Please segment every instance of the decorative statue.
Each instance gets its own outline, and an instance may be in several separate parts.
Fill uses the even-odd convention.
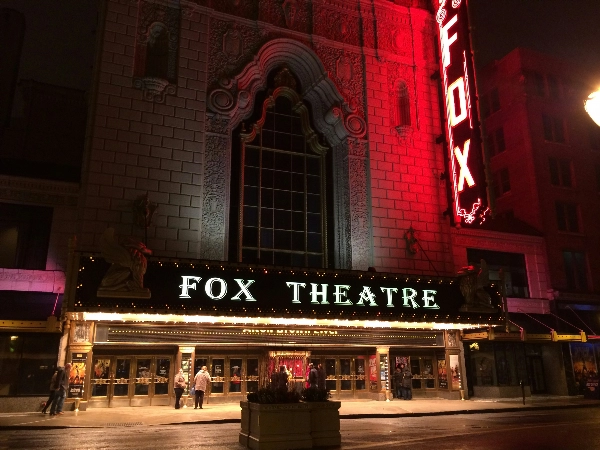
[[[491,312],[496,310],[491,303],[491,298],[489,294],[484,288],[490,285],[488,266],[483,258],[480,262],[479,267],[473,266],[467,266],[460,269],[458,275],[460,282],[460,289],[465,299],[465,303],[461,306],[460,311],[469,312]]]
[[[144,244],[131,238],[126,239],[122,244],[116,241],[114,235],[115,231],[114,228],[107,228],[103,234],[100,241],[100,245],[102,257],[108,262],[112,264],[105,275],[100,284],[97,294],[98,297],[125,297],[150,298],[151,294],[149,289],[143,287],[143,279],[146,271],[147,263],[146,257],[152,254],[151,250],[147,248]]]

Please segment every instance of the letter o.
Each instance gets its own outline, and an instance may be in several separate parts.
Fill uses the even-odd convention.
[[[223,279],[217,278],[211,278],[206,281],[205,287],[205,291],[207,296],[214,300],[220,300],[226,295],[227,291],[227,283]],[[217,281],[220,285],[220,293],[217,297],[213,293],[213,284]]]

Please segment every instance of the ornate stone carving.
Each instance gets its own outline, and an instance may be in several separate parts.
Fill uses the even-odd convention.
[[[76,323],[73,334],[73,343],[85,343],[90,342],[90,338],[91,324],[89,323]]]
[[[128,238],[122,244],[114,239],[114,228],[107,228],[101,237],[100,246],[102,257],[112,265],[103,278],[97,292],[97,297],[117,297],[150,298],[151,294],[149,289],[143,287],[143,278],[145,274],[147,265],[146,256],[153,253],[144,244],[132,238]]]
[[[243,44],[242,35],[240,31],[234,26],[233,28],[228,30],[223,37],[223,53],[232,60],[238,59],[243,53]]]
[[[350,205],[351,227],[352,261],[352,268],[358,270],[365,270],[370,266],[371,256],[371,246],[369,237],[370,221],[370,217],[367,205],[367,173],[366,160],[358,158],[349,158],[349,167]]]
[[[357,10],[346,5],[341,4],[321,3],[314,13],[314,34],[325,37],[328,39],[354,46],[360,46],[360,16]]]
[[[281,28],[285,28],[304,33],[310,33],[310,10],[312,2],[296,0],[262,0],[259,2],[259,21],[271,24]]]
[[[227,227],[226,220],[227,215],[226,210],[227,201],[226,194],[229,188],[230,172],[230,154],[231,140],[230,136],[207,135],[204,159],[204,179],[202,204],[201,249],[203,257],[207,259],[223,260],[225,250],[225,231]]]
[[[491,296],[485,289],[490,283],[487,265],[484,260],[481,260],[479,267],[475,266],[470,266],[464,267],[457,273],[460,281],[460,289],[466,302],[458,309],[463,312],[495,312],[496,308],[491,305]]]
[[[181,13],[178,3],[170,2],[166,3],[144,0],[140,0],[138,10],[138,25],[136,37],[136,48],[135,52],[133,86],[138,89],[143,90],[145,99],[149,101],[163,102],[166,94],[172,94],[176,92],[179,40]]]

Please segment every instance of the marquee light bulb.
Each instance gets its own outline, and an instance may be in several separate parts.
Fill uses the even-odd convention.
[[[584,102],[584,107],[587,113],[598,126],[600,126],[600,90],[592,92]]]

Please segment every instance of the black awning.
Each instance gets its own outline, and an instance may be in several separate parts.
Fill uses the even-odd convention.
[[[514,326],[516,330],[523,328],[527,334],[549,334],[553,330],[557,331],[557,323],[558,319],[550,314],[540,314],[518,313],[509,313],[509,319],[512,329]],[[578,330],[571,330],[574,332]]]
[[[568,322],[568,325],[564,323],[564,327],[571,329],[575,327],[583,331],[590,336],[596,336],[600,335],[600,305],[577,305],[579,304],[567,305],[563,304],[558,306],[557,311],[557,315],[561,318],[563,322]]]

